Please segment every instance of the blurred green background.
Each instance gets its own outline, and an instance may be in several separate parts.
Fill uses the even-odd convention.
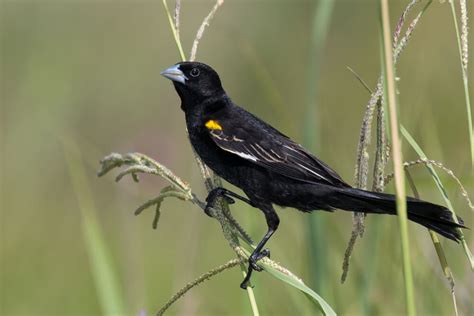
[[[111,175],[97,179],[98,161],[111,152],[140,152],[150,155],[190,182],[194,191],[204,197],[204,188],[185,133],[184,119],[175,90],[158,72],[180,60],[160,1],[1,1],[1,61],[0,164],[1,168],[0,315],[100,315],[107,312],[102,309],[95,285],[98,276],[92,273],[84,232],[90,229],[88,219],[97,217],[111,264],[103,268],[116,276],[127,315],[152,314],[181,287],[204,272],[234,257],[217,223],[191,204],[167,199],[157,230],[151,228],[152,210],[134,218],[133,209],[156,195],[166,183],[158,177],[144,176],[138,185],[128,178],[117,184]],[[352,184],[359,128],[369,95],[346,68],[349,64],[373,87],[380,73],[378,7],[375,0],[336,1],[327,36],[319,61],[319,73],[309,74],[315,61],[311,53],[312,22],[319,1],[227,1],[217,13],[199,46],[198,59],[215,67],[232,99],[295,139],[317,150],[317,154]],[[282,223],[269,244],[273,258],[304,279],[341,315],[397,315],[405,313],[398,222],[393,216],[368,216],[365,237],[357,243],[346,284],[340,285],[341,265],[352,225],[350,212],[302,214],[291,209],[278,210]],[[458,54],[449,5],[435,1],[423,18],[398,66],[401,120],[431,158],[442,162],[456,173],[472,195],[474,184],[469,154],[467,124]],[[411,223],[409,227],[417,309],[420,315],[453,315],[451,296],[426,229]],[[237,267],[196,288],[171,308],[170,315],[241,315],[251,313],[247,296],[238,286],[243,276]],[[314,306],[302,294],[264,273],[254,275],[255,295],[262,315],[316,314]],[[459,315],[473,315],[474,278],[460,245],[442,239],[455,279]],[[182,1],[181,34],[186,53],[190,50],[196,30],[214,1]],[[260,212],[239,203],[232,208],[237,219],[258,240],[266,230],[266,224]],[[443,202],[425,168],[418,167],[412,173],[424,200]],[[467,226],[474,227],[472,215],[454,182],[441,173],[458,214],[464,218]],[[390,1],[394,24],[407,1]],[[314,121],[314,136],[304,138],[304,120]],[[320,220],[319,231],[310,235],[307,223],[310,218]],[[406,161],[418,158],[406,143],[403,149]],[[308,88],[318,91],[308,113]],[[465,231],[472,250],[472,231]],[[314,88],[307,79],[315,75]],[[321,236],[319,243],[310,236]]]

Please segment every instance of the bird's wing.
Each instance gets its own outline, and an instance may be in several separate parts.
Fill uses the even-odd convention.
[[[245,117],[245,121],[234,117],[231,119],[208,120],[205,125],[212,139],[221,149],[234,154],[250,162],[263,167],[271,171],[290,178],[310,183],[325,183],[340,186],[348,186],[335,171],[311,154],[300,145],[296,143],[269,125],[252,115]]]

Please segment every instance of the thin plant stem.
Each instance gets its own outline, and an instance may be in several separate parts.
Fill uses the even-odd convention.
[[[426,166],[431,174],[438,188],[446,203],[447,207],[453,214],[453,218],[454,222],[459,223],[452,204],[442,183],[439,177],[434,169],[429,162]],[[408,142],[420,156],[421,159],[428,160],[426,155],[415,141],[409,132],[401,125],[401,131],[403,135]],[[463,233],[459,227],[458,231],[461,237],[460,238],[465,254],[470,262],[471,268],[474,272],[474,258],[468,246]]]
[[[455,290],[455,284],[454,277],[447,261],[445,253],[438,236],[434,231],[428,229],[431,238],[437,254],[439,262],[442,268],[444,274],[449,284],[451,291],[451,296],[452,298],[454,311],[456,316],[458,315],[457,305],[456,301]],[[407,179],[410,186],[413,192],[415,198],[420,199],[419,193],[408,169],[405,168]]]
[[[462,4],[463,12],[462,11],[463,31],[463,36],[461,36],[459,29],[454,1],[455,0],[449,0],[456,36],[457,44],[459,52],[460,62],[462,72],[462,76],[464,91],[466,108],[468,123],[469,139],[470,143],[471,159],[471,164],[474,169],[474,131],[472,118],[470,96],[468,80],[468,71],[467,73],[468,59],[467,55],[468,53],[468,47],[467,26],[463,27],[467,24],[467,10],[466,6]]]
[[[461,37],[460,35],[462,50],[461,49],[462,65],[466,72],[467,71],[468,65],[468,54],[469,56],[468,49],[468,30],[467,19],[468,21],[467,14],[467,1],[465,0],[460,0],[461,23]]]
[[[173,22],[173,18],[171,14],[168,6],[166,0],[162,0],[163,4],[168,18],[172,33],[180,55],[182,61],[185,61],[186,59],[181,43],[178,31],[175,26],[175,23]]]
[[[384,93],[387,104],[390,119],[389,122],[391,133],[392,150],[395,178],[396,200],[397,212],[400,225],[400,232],[403,260],[407,314],[410,316],[415,315],[414,292],[413,279],[410,261],[409,241],[407,223],[407,214],[406,195],[405,190],[401,141],[399,134],[399,125],[398,120],[394,64],[392,46],[391,40],[389,7],[388,0],[380,0],[380,6],[382,37],[383,56],[384,72]]]
[[[181,0],[176,0],[175,3],[174,21],[174,25],[176,32],[178,40],[179,42],[180,40],[180,18],[181,4]]]
[[[225,264],[211,270],[207,272],[185,286],[169,299],[157,313],[156,315],[159,316],[163,315],[166,310],[174,303],[183,296],[190,290],[205,281],[211,278],[224,271],[234,267],[244,262],[247,259],[242,258],[238,259],[233,259],[229,261]]]
[[[207,26],[209,26],[210,21],[211,21],[219,7],[224,3],[224,0],[217,0],[215,4],[209,13],[205,18],[202,23],[197,32],[194,40],[190,54],[190,61],[194,61],[196,57],[198,45],[202,37]]]
[[[355,70],[348,66],[346,66],[346,69],[348,69],[368,92],[369,94],[373,94],[373,92],[372,90],[368,85],[363,79]]]
[[[251,308],[254,316],[258,316],[260,315],[259,312],[258,307],[253,290],[254,289],[250,286],[247,287],[247,292],[250,303]],[[245,278],[247,272],[245,264],[243,264],[247,261],[245,259],[240,265],[242,272],[243,277]]]
[[[452,170],[446,167],[441,163],[437,161],[429,159],[428,160],[424,154],[419,156],[421,158],[413,161],[404,162],[404,168],[406,169],[418,165],[423,165],[427,167],[428,171],[432,172],[429,167],[430,166],[436,167],[440,169],[445,172],[448,176],[452,178],[458,186],[460,190],[461,196],[465,199],[468,206],[474,212],[474,206],[468,194],[466,189],[459,179]],[[402,134],[414,148],[418,149],[420,147],[415,142],[413,138],[408,132],[407,130],[402,127]],[[384,183],[387,184],[393,179],[393,173],[392,173],[384,177]],[[447,191],[443,189],[441,192],[444,198],[446,192]],[[439,181],[434,177],[436,183],[440,188]]]

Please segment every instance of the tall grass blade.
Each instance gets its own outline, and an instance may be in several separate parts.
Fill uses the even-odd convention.
[[[389,124],[391,132],[392,152],[394,165],[396,197],[397,212],[400,226],[400,235],[402,251],[405,286],[406,306],[408,316],[415,315],[415,305],[413,280],[412,271],[410,260],[409,241],[407,223],[407,210],[406,199],[401,142],[399,134],[398,112],[397,105],[395,79],[395,73],[391,39],[389,7],[388,0],[380,0],[381,36],[383,50],[384,77],[384,100],[387,104],[389,111]]]
[[[303,282],[302,280],[291,274],[283,272],[269,264],[267,264],[263,261],[259,262],[259,263],[269,274],[278,279],[298,289],[307,295],[317,306],[325,315],[330,316],[335,316],[336,314],[329,304],[320,296]]]
[[[454,277],[451,269],[447,261],[445,253],[438,236],[435,232],[429,230],[430,236],[434,245],[438,258],[440,264],[442,268],[443,273],[448,281],[451,291],[451,296],[452,298],[454,311],[456,316],[458,315],[456,299],[455,292],[455,287]]]
[[[312,24],[308,65],[307,96],[304,125],[303,126],[303,143],[311,152],[318,152],[320,140],[319,123],[319,116],[316,104],[319,93],[318,87],[324,48],[335,0],[320,0],[314,7],[312,17]],[[307,231],[308,229],[309,263],[311,279],[311,283],[316,289],[320,293],[324,292],[325,280],[328,270],[324,254],[327,252],[326,242],[324,241],[326,224],[321,216],[312,216],[308,221]]]
[[[63,140],[63,146],[65,158],[72,184],[73,189],[77,199],[82,219],[82,229],[85,246],[89,257],[91,270],[101,308],[104,315],[126,315],[127,313],[123,299],[122,292],[118,276],[115,272],[114,264],[110,254],[110,251],[103,236],[103,232],[96,214],[96,210],[93,199],[93,195],[87,182],[86,173],[80,150],[72,140]]]
[[[436,184],[436,185],[440,192],[448,208],[454,215],[453,217],[457,223],[457,220],[453,206],[449,198],[446,190],[444,187],[442,182],[435,169],[428,163],[426,166]],[[417,153],[422,159],[428,159],[425,153],[407,130],[401,125],[401,133],[411,146]],[[464,251],[464,252],[468,259],[470,263],[472,271],[474,268],[474,261],[473,257],[465,240],[462,230],[459,229],[461,236],[461,241]]]
[[[299,278],[290,271],[278,264],[268,258],[264,258],[257,263],[263,268],[263,269],[271,275],[280,280],[298,289],[308,296],[325,315],[337,315],[331,307],[325,300],[309,287]],[[250,253],[245,249],[239,247],[240,256],[249,257]]]
[[[458,315],[457,308],[455,292],[455,284],[454,279],[451,268],[449,267],[444,250],[437,234],[433,230],[428,229],[431,238],[437,254],[439,262],[442,268],[443,273],[448,281],[451,291],[451,296],[453,303],[454,311],[456,316]],[[420,199],[420,196],[415,184],[414,180],[412,178],[408,169],[406,169],[406,173],[408,182],[413,192],[415,198]]]
[[[307,295],[317,306],[325,315],[330,316],[335,316],[336,314],[329,304],[320,296],[310,288],[304,284],[302,280],[296,278],[285,274],[279,271],[268,265],[264,265],[265,270],[270,274],[276,278],[298,289]]]

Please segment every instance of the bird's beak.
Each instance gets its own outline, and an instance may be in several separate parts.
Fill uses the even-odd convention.
[[[185,84],[185,81],[189,79],[184,75],[184,73],[179,69],[179,65],[174,65],[161,72],[160,74],[169,79],[176,82],[181,82],[179,83]]]

